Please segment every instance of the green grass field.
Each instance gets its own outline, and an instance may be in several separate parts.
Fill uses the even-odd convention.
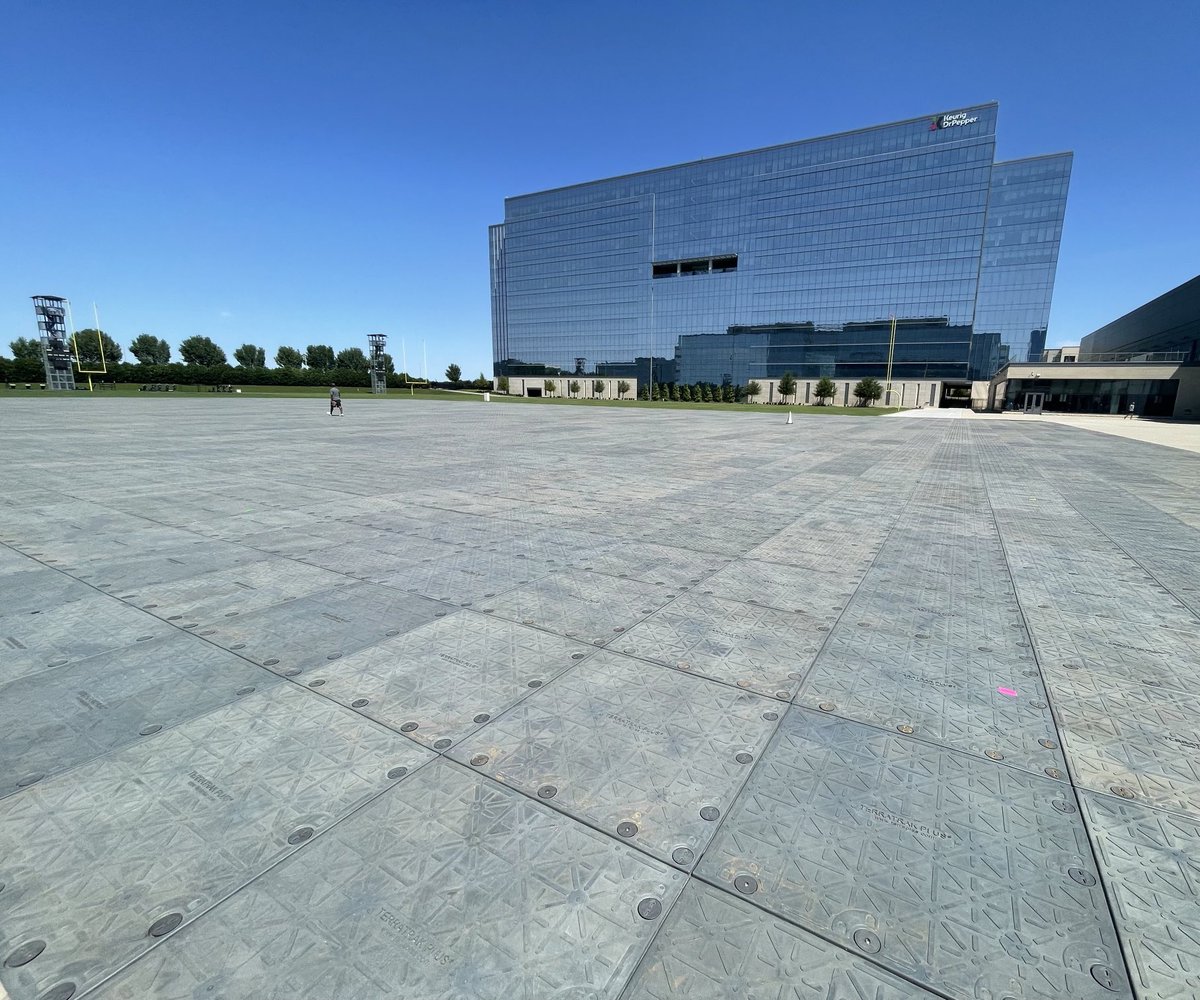
[[[666,410],[707,410],[723,412],[760,413],[768,412],[781,413],[865,416],[879,416],[889,412],[881,407],[787,406],[751,404],[623,400],[549,397],[533,398],[490,393],[492,403],[522,405],[646,408]],[[85,399],[126,396],[157,400],[185,398],[202,398],[232,400],[239,398],[276,398],[325,399],[329,393],[326,387],[234,385],[241,393],[213,393],[208,386],[178,386],[174,392],[143,392],[140,384],[103,385],[91,393],[80,391],[70,394],[50,393],[35,386],[27,390],[22,382],[15,390],[0,385],[0,396]],[[481,403],[481,393],[430,389],[390,389],[386,395],[376,397],[366,388],[349,387],[340,389],[346,402],[379,404],[407,400],[435,400],[464,403]]]

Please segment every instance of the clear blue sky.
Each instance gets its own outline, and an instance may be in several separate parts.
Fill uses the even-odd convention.
[[[366,332],[386,332],[398,362],[404,336],[411,370],[418,370],[422,339],[435,377],[453,360],[471,377],[491,364],[486,226],[502,219],[504,196],[946,110],[991,98],[1000,101],[999,154],[1003,159],[1072,148],[1076,155],[1048,342],[1067,343],[1200,272],[1200,84],[1195,55],[1200,15],[1191,3],[1025,2],[963,3],[709,2],[606,3],[215,0],[206,3],[7,1],[0,47],[2,183],[0,190],[0,343],[35,332],[30,294],[69,296],[80,327],[97,301],[102,325],[125,345],[141,331],[177,342],[196,332],[230,349],[247,340],[273,351],[280,344],[364,345]]]

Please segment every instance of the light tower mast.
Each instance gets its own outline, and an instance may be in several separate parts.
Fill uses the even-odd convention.
[[[75,390],[75,383],[69,334],[66,325],[66,315],[69,303],[59,296],[32,296],[38,325],[47,390]]]
[[[387,378],[385,349],[386,341],[386,334],[368,334],[369,358],[371,381],[371,389],[373,394],[385,394],[387,389]]]

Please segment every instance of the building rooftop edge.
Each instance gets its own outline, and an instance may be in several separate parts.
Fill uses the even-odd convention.
[[[683,161],[677,163],[547,188],[505,197],[505,203],[523,198],[655,173],[687,166],[751,155],[792,146],[838,138],[895,126],[918,122],[937,117],[946,112],[936,112],[888,122],[884,122],[849,130],[758,147],[752,149]],[[964,106],[963,110],[969,110],[998,107],[998,101],[992,100]]]

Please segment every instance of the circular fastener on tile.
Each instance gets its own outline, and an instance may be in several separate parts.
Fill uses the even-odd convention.
[[[1038,740],[1039,745],[1047,749],[1057,749],[1058,744],[1054,740],[1042,738]]]
[[[1076,812],[1076,807],[1071,803],[1065,800],[1053,800],[1051,804],[1052,808],[1061,813],[1068,814]]]
[[[1092,965],[1089,971],[1093,979],[1103,988],[1112,992],[1121,992],[1121,979],[1113,969],[1100,964]]]
[[[32,940],[23,944],[10,953],[3,962],[5,966],[11,968],[18,968],[28,964],[42,954],[46,947],[46,942],[41,940]]]
[[[543,685],[543,681],[539,679],[535,679],[528,682],[527,686],[530,688],[537,688]]]
[[[143,736],[149,736],[161,731],[162,727],[160,724],[151,724],[141,728],[138,733]]]
[[[395,780],[404,776],[408,773],[408,768],[404,766],[399,766],[390,769],[387,773],[387,778]]]
[[[672,853],[671,858],[674,863],[681,866],[688,866],[694,861],[694,852],[689,848],[685,847],[681,847],[675,849]]]
[[[25,776],[20,779],[16,782],[17,787],[26,787],[34,784],[40,781],[45,777],[44,773],[33,773]]]
[[[985,751],[985,756],[994,761],[1000,761],[1004,759],[1003,754],[997,751],[989,749]]]
[[[908,724],[903,724],[896,727],[900,733],[908,735],[913,734],[915,731],[914,727]]]
[[[865,953],[874,954],[880,951],[882,942],[879,936],[875,933],[869,930],[860,928],[853,933],[853,941],[855,946]]]
[[[263,665],[268,666],[272,666],[276,665],[280,662],[278,658],[270,658],[263,661]]]
[[[305,826],[297,829],[290,834],[287,839],[288,844],[295,845],[302,844],[312,837],[314,832],[313,828]]]
[[[715,806],[708,805],[701,808],[699,812],[701,819],[711,822],[720,818],[720,810]]]
[[[234,651],[244,649],[246,644],[244,643],[238,643],[230,646],[229,648]]]
[[[799,672],[791,672],[787,675],[789,679],[797,681],[802,680],[804,675]]]
[[[323,679],[317,679],[309,682],[308,686],[311,688],[317,688],[322,686],[327,682]]]
[[[435,617],[443,617],[448,613],[444,612],[437,612],[436,614],[435,612]]]
[[[578,660],[584,658],[585,654],[580,652],[576,652],[571,655],[572,660]]]
[[[326,659],[330,661],[339,659],[342,655],[339,651],[331,654],[327,655]]]
[[[1058,769],[1053,767],[1049,767],[1044,769],[1045,774],[1052,778],[1059,779],[1063,778],[1063,773]]]
[[[236,696],[243,696],[253,692],[257,689],[253,686],[246,686],[238,689],[236,692]]]
[[[487,713],[481,713],[474,716],[473,721],[478,724],[482,724],[488,722],[491,716]]]
[[[1111,786],[1112,793],[1120,797],[1127,799],[1133,799],[1136,797],[1136,793],[1127,787],[1121,786]]]
[[[73,982],[64,982],[57,985],[50,990],[40,996],[37,1000],[71,1000],[75,996],[77,987]]]
[[[177,912],[172,912],[161,917],[154,921],[148,930],[148,935],[152,937],[161,937],[169,933],[179,927],[183,921],[183,915]]]
[[[557,787],[551,784],[547,784],[538,788],[537,793],[538,797],[544,799],[553,798],[557,793]]]
[[[284,671],[283,674],[286,677],[292,677],[300,675],[302,672],[301,668],[296,667],[292,667]]]
[[[443,738],[434,742],[433,745],[434,749],[439,750],[443,750],[449,748],[452,742],[449,738]]]
[[[1068,876],[1077,883],[1084,886],[1094,886],[1097,880],[1095,876],[1086,870],[1076,867],[1068,868]]]
[[[484,754],[477,754],[470,759],[470,763],[474,766],[481,766],[487,764],[489,760],[488,756]]]
[[[135,641],[140,642],[151,640],[154,637],[151,635],[143,635],[137,637]]]
[[[751,876],[747,875],[739,875],[734,878],[733,883],[735,890],[742,894],[749,895],[754,894],[759,887],[757,880]]]
[[[776,721],[779,717],[778,713],[771,711],[762,713],[762,718],[766,721]]]
[[[1031,703],[1032,708],[1041,710],[1048,707],[1046,703],[1040,701],[1036,701]]]
[[[624,838],[630,838],[636,835],[638,831],[637,825],[628,821],[618,824],[616,831],[618,835]]]
[[[735,755],[735,761],[742,764],[750,764],[753,760],[753,755],[747,752],[740,752]]]
[[[652,920],[658,917],[661,913],[662,908],[659,899],[649,897],[640,900],[637,906],[637,912],[640,917],[646,920]]]
[[[819,709],[824,712],[830,712],[834,711],[835,707],[834,703],[826,702],[821,702],[818,706]]]
[[[405,722],[400,728],[401,733],[409,733],[419,729],[419,724],[415,722]]]
[[[47,666],[51,667],[55,667],[67,664],[70,661],[65,657],[59,657],[48,662]]]
[[[369,705],[369,699],[363,698],[359,698],[352,701],[351,706],[353,708],[362,708]]]
[[[779,700],[785,701],[789,701],[791,696],[789,692],[784,690],[779,691],[775,692],[775,697]]]

